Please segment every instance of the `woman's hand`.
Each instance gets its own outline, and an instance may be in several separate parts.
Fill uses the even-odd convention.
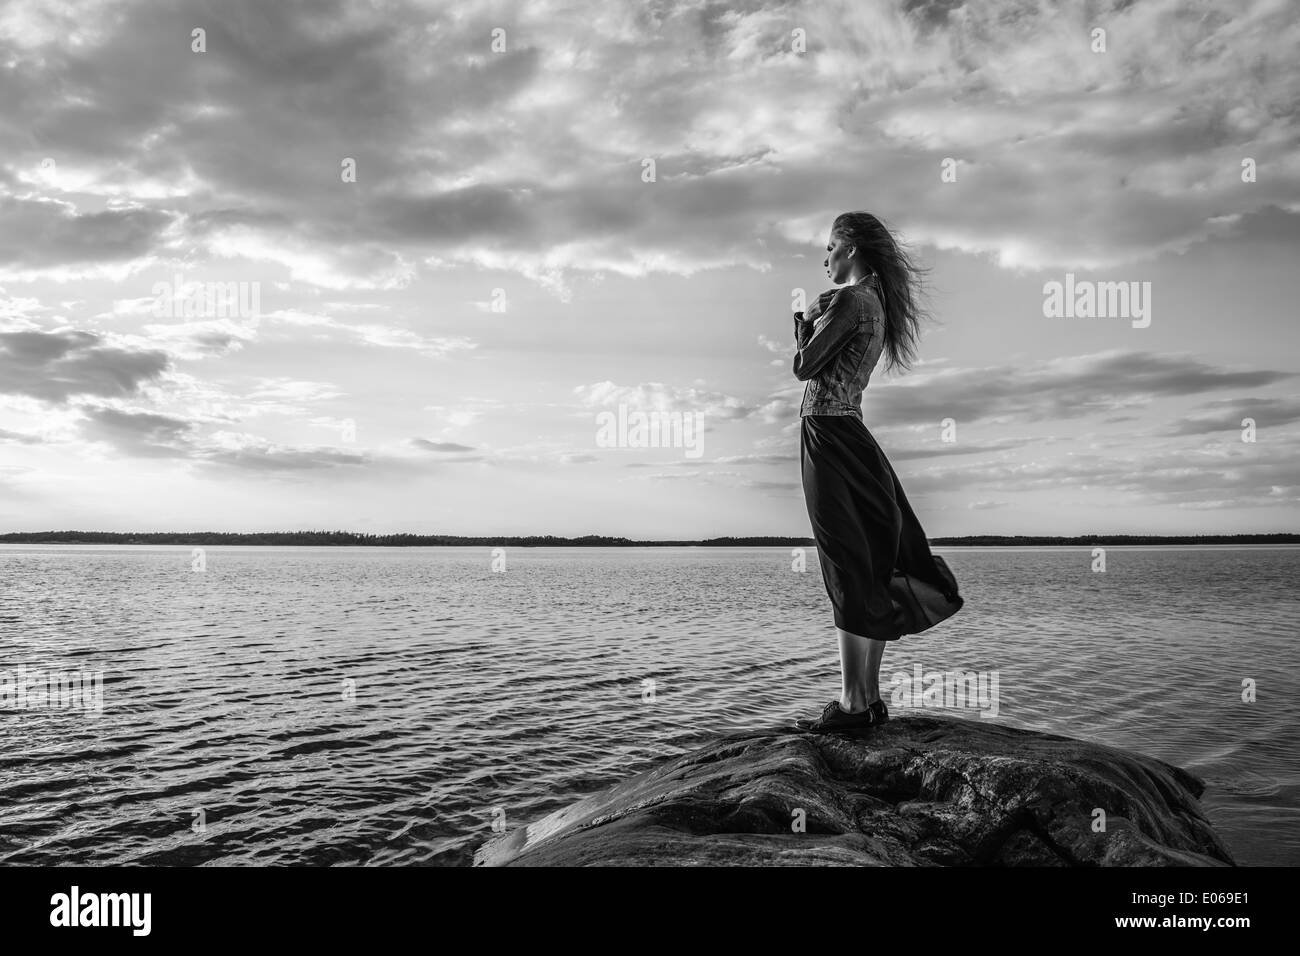
[[[835,289],[823,293],[809,306],[803,317],[805,321],[814,321],[821,316],[830,301],[839,290]]]

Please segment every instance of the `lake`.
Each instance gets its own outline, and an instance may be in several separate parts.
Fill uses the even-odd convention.
[[[799,559],[787,548],[504,548],[392,548],[208,547],[197,558],[189,547],[0,545],[0,672],[26,677],[24,706],[0,706],[6,745],[0,759],[0,864],[465,865],[495,825],[514,828],[724,733],[816,713],[840,689],[835,631],[814,548]],[[888,702],[894,674],[966,670],[997,675],[997,722],[1127,747],[1183,767],[1207,781],[1204,810],[1242,865],[1300,864],[1300,700],[1297,696],[1300,546],[1108,547],[1102,573],[1087,548],[936,548],[954,570],[967,604],[953,619],[889,647],[880,682]],[[1258,699],[1243,703],[1243,682],[1253,682]],[[970,705],[956,715],[987,720]]]

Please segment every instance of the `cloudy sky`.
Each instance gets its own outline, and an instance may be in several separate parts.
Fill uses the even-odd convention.
[[[864,397],[864,420],[890,456],[928,534],[1300,531],[1300,357],[1295,282],[1300,244],[1300,10],[1289,0],[1250,2],[726,2],[157,2],[6,0],[0,7],[0,530],[345,529],[370,532],[611,534],[650,538],[809,533],[797,464],[800,384],[791,376],[793,295],[826,290],[824,247],[835,214],[862,208],[892,223],[929,269],[930,322],[912,372],[887,376],[883,359]],[[597,415],[628,409],[700,416],[700,455],[681,447],[609,447],[598,439]],[[1149,325],[1126,316],[1045,316],[1045,285],[1067,278],[1149,289]],[[238,291],[230,301],[200,299],[211,289]]]

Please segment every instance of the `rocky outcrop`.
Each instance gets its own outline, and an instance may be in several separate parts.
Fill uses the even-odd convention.
[[[806,735],[783,727],[726,735],[701,748],[581,800],[526,827],[494,837],[475,853],[475,865],[574,865],[1223,866],[1235,863],[1197,805],[1205,785],[1189,773],[1159,760],[1085,741],[940,714],[909,713],[852,734]]]

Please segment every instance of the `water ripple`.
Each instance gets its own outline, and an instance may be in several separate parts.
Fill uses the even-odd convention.
[[[785,549],[512,549],[507,573],[494,573],[487,549],[208,549],[206,572],[192,572],[189,548],[0,546],[0,670],[102,672],[103,712],[66,707],[0,708],[7,747],[0,757],[0,864],[464,865],[493,828],[513,828],[728,731],[770,725],[817,709],[839,690],[835,635],[816,561],[795,574]],[[1111,549],[1106,573],[1092,573],[1090,549],[944,549],[968,603],[962,613],[932,631],[891,644],[882,666],[882,690],[891,700],[898,676],[954,670],[997,675],[997,721],[1134,749],[1182,766],[1206,780],[1203,806],[1242,863],[1300,863],[1300,834],[1295,641],[1300,605],[1294,596],[1300,549]]]

